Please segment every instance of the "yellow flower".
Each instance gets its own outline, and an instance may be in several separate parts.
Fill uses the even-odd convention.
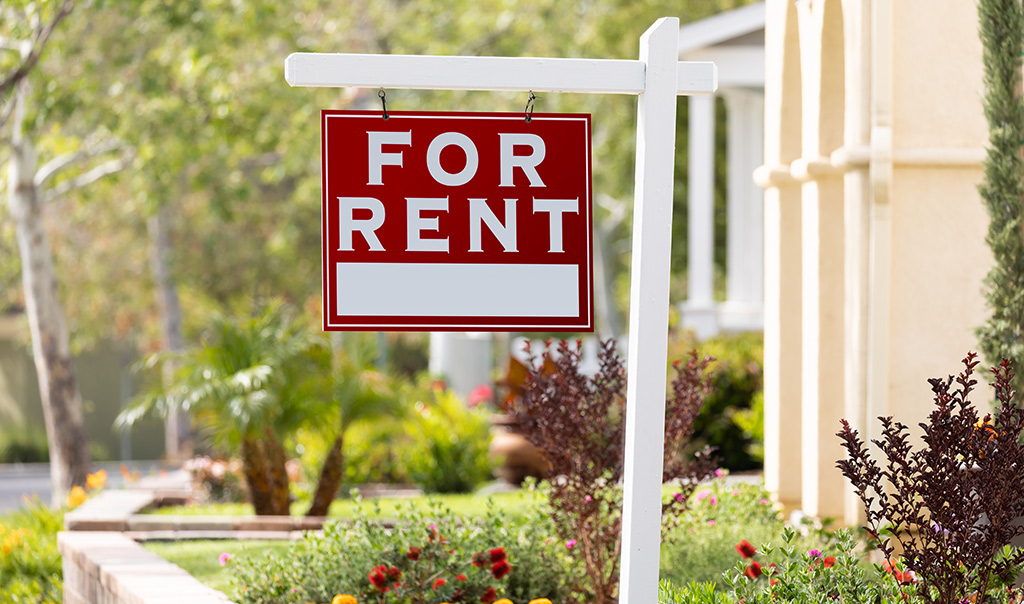
[[[514,604],[511,600],[506,598],[502,598],[494,602],[493,604]]]
[[[538,598],[540,599],[535,599],[530,601],[529,604],[552,604],[552,603],[549,599],[545,598]]]
[[[86,501],[87,497],[85,490],[81,487],[76,485],[72,489],[67,498],[66,502],[69,508],[75,508],[77,507]]]
[[[94,490],[102,488],[105,484],[107,480],[107,474],[105,470],[101,469],[95,472],[86,476],[86,484],[89,490]]]
[[[350,595],[346,594],[338,594],[333,599],[332,604],[359,604],[356,598]]]

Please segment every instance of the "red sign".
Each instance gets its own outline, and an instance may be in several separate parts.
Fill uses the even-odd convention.
[[[528,123],[522,113],[391,112],[386,121],[380,111],[322,111],[323,204],[322,215],[324,330],[503,331],[593,331],[591,136],[590,114],[534,114]]]

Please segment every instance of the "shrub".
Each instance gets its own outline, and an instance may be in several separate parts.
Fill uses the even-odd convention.
[[[22,426],[11,426],[0,431],[0,463],[32,463],[49,462],[48,442],[45,432]]]
[[[1011,384],[1014,377],[1008,360],[992,370],[997,407],[995,416],[981,416],[969,398],[977,382],[973,377],[977,355],[970,352],[963,361],[965,369],[959,376],[946,379],[930,379],[936,407],[922,425],[924,448],[913,449],[907,427],[889,417],[879,418],[882,425],[881,438],[874,441],[885,461],[882,467],[871,457],[857,432],[844,419],[839,436],[847,452],[847,459],[836,462],[864,505],[868,533],[882,551],[890,568],[895,567],[893,538],[903,550],[903,562],[919,579],[916,592],[924,602],[954,603],[969,598],[980,603],[990,597],[993,590],[1011,583],[1024,560],[1024,550],[1004,548],[1013,538],[1024,534],[1020,518],[1024,516],[1024,445],[1020,442],[1024,425],[1024,409],[1014,403]]]
[[[603,342],[599,357],[599,370],[591,379],[580,371],[580,345],[573,349],[563,340],[554,353],[549,345],[542,356],[531,363],[532,371],[516,413],[527,438],[541,450],[552,466],[549,498],[558,533],[565,541],[574,543],[574,551],[585,571],[586,580],[577,591],[584,592],[588,604],[605,604],[617,600],[619,551],[621,535],[621,489],[618,485],[623,473],[623,448],[626,371],[612,341]],[[689,496],[698,482],[712,474],[714,468],[706,449],[693,462],[682,454],[692,432],[693,422],[710,387],[709,379],[704,373],[710,359],[698,359],[695,354],[688,363],[675,365],[676,374],[666,406],[665,447],[663,482],[678,482],[679,492],[663,504],[662,517],[673,517],[685,510]]]
[[[488,414],[484,409],[470,409],[450,391],[439,388],[431,388],[425,392],[420,387],[415,397],[414,409],[408,430],[412,437],[411,447],[408,451],[408,472],[415,483],[428,493],[461,493],[470,492],[491,477],[491,466],[487,455],[490,438]]]
[[[479,522],[456,517],[434,501],[426,515],[412,505],[400,511],[396,527],[389,529],[361,514],[349,525],[329,523],[321,535],[309,532],[285,556],[277,553],[233,560],[231,598],[241,604],[293,604],[297,602],[330,602],[336,594],[351,594],[361,602],[400,602],[404,604],[433,604],[437,602],[490,602],[504,595],[518,599],[542,595],[560,603],[568,597],[567,580],[571,576],[561,544],[550,538],[551,523],[541,515],[523,524],[511,522],[492,508]]]
[[[706,398],[704,407],[695,422],[691,451],[708,445],[715,449],[723,467],[736,471],[760,468],[763,461],[763,335],[759,333],[722,334],[699,343],[688,335],[673,338],[670,344],[669,358],[683,358],[691,349],[715,358],[711,383],[713,388]]]
[[[36,500],[26,500],[24,507],[18,511],[0,518],[0,603],[9,604],[60,602],[63,598],[62,565],[56,542],[56,535],[63,527],[63,511],[50,509]]]
[[[787,527],[782,534],[783,546],[779,548],[763,547],[759,549],[745,540],[736,545],[733,553],[741,559],[732,571],[726,574],[727,590],[716,590],[715,584],[694,582],[677,588],[669,582],[661,584],[659,604],[722,604],[740,602],[747,604],[774,604],[780,602],[811,603],[816,602],[841,602],[855,604],[871,604],[901,600],[907,603],[912,595],[906,586],[901,584],[895,574],[866,564],[857,551],[851,532],[839,530],[831,547],[809,549],[800,545],[796,531]]]

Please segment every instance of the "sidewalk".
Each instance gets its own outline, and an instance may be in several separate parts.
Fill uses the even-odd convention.
[[[36,495],[43,502],[49,504],[51,495],[50,470],[48,463],[37,463],[33,464],[0,464],[0,515],[23,507],[23,497]],[[123,462],[130,471],[138,470],[143,478],[157,475],[162,470],[176,470],[178,466],[170,466],[160,461],[144,460],[101,462],[94,464],[94,470],[105,469],[108,475],[108,488],[118,489],[126,485],[119,468]]]

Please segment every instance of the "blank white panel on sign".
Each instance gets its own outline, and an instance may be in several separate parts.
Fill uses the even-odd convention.
[[[337,284],[344,284],[344,290],[337,291],[338,314],[352,316],[413,316],[426,315],[450,317],[468,316],[573,317],[579,314],[579,296],[578,265],[520,264],[430,264],[408,263],[345,263],[337,265]],[[522,296],[524,290],[534,293]]]

